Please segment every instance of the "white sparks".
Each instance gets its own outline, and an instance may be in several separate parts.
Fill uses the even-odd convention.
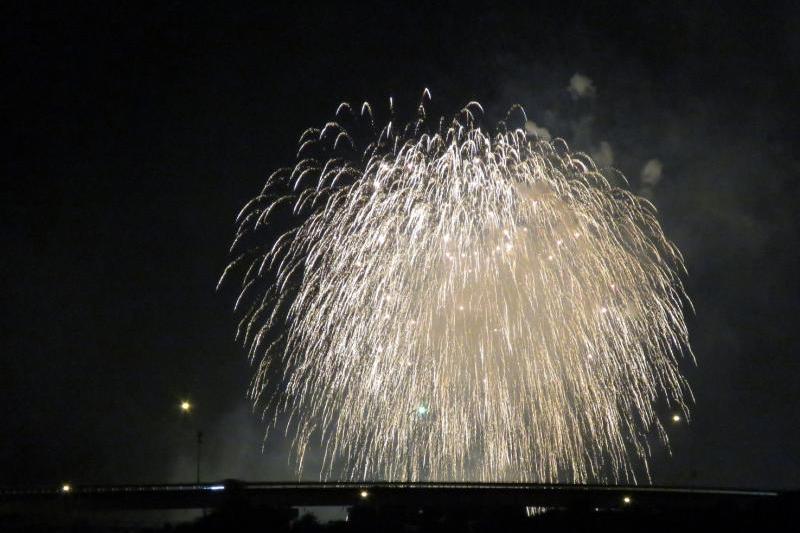
[[[478,106],[472,102],[458,117],[436,129],[385,127],[363,153],[347,154],[348,142],[332,147],[342,128],[326,127],[293,169],[273,174],[263,193],[243,209],[236,239],[242,249],[226,271],[242,271],[239,334],[257,368],[250,395],[275,420],[289,413],[299,470],[311,443],[323,442],[323,476],[354,479],[406,479],[565,482],[635,480],[638,464],[646,473],[650,446],[644,436],[648,429],[667,439],[655,409],[663,398],[675,409],[686,413],[689,390],[677,367],[680,354],[690,353],[682,306],[687,302],[679,274],[684,270],[680,253],[664,235],[650,203],[613,186],[580,155],[570,153],[561,142],[528,137],[523,129],[504,129],[492,136],[477,127]],[[276,239],[273,228],[292,228]]]

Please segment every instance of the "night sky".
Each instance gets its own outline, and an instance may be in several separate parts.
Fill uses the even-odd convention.
[[[623,171],[634,190],[653,198],[666,232],[684,252],[689,272],[686,286],[697,311],[688,318],[698,365],[682,365],[696,396],[692,424],[669,427],[673,456],[656,447],[652,463],[653,481],[660,484],[798,488],[800,477],[800,360],[798,229],[800,11],[789,2],[717,7],[711,3],[598,6],[557,2],[472,10],[465,4],[370,4],[357,7],[299,5],[293,13],[266,6],[204,8],[178,1],[124,7],[107,2],[62,3],[8,2],[0,10],[3,55],[2,99],[4,139],[2,211],[2,330],[0,340],[0,485],[74,483],[172,482],[192,479],[195,428],[205,431],[204,478],[287,479],[294,475],[281,434],[262,444],[262,428],[244,395],[251,374],[242,348],[233,342],[232,294],[214,291],[224,265],[237,211],[275,167],[293,164],[298,136],[307,126],[325,124],[342,100],[386,106],[389,95],[410,118],[425,86],[432,90],[431,114],[451,115],[472,99],[485,104],[489,125],[515,103],[523,104],[532,123]],[[192,418],[182,417],[177,404],[186,397],[196,405]],[[304,476],[318,477],[312,463]]]

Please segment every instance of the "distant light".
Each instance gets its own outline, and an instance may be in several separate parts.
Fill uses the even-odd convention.
[[[678,414],[674,414],[672,417],[672,419],[673,423],[677,423],[681,421],[681,416]]]
[[[363,489],[360,493],[360,497],[363,499],[366,499],[369,495],[368,491],[364,490]]]
[[[623,499],[623,503],[627,505],[629,505],[632,501],[631,497],[629,496],[625,496]]]
[[[217,491],[225,490],[225,486],[220,484],[218,485],[214,485],[208,486],[207,485],[206,490]]]
[[[423,404],[418,407],[417,410],[418,415],[422,416],[426,415],[429,411],[428,407]]]
[[[192,408],[192,404],[188,401],[185,400],[180,403],[180,410],[187,413],[190,412]]]
[[[72,489],[71,485],[67,483],[66,483],[62,485],[61,491],[64,493],[69,493]]]

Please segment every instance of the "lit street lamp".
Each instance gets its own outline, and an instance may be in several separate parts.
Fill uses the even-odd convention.
[[[196,465],[196,483],[199,484],[200,482],[200,466],[201,452],[202,442],[203,436],[202,431],[198,430],[196,444],[197,442]],[[188,415],[192,413],[193,405],[187,400],[182,400],[180,404],[180,409],[183,414]]]
[[[412,466],[413,458],[413,442],[417,426],[423,422],[428,416],[430,412],[430,407],[424,403],[420,403],[420,405],[411,412],[412,416],[412,424],[408,434],[407,453],[408,457],[407,462],[407,482],[411,484],[413,472]]]

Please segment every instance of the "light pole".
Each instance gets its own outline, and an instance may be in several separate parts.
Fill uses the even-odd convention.
[[[202,431],[198,430],[196,444],[197,442],[196,455],[196,483],[199,484],[201,479],[200,474],[201,451],[203,435]],[[193,405],[187,400],[183,400],[180,404],[180,409],[183,414],[187,416],[191,414],[193,409]]]
[[[407,464],[407,482],[409,485],[412,481],[412,468],[413,454],[412,450],[413,446],[414,434],[419,420],[426,419],[430,412],[430,408],[424,403],[420,403],[418,407],[411,411],[412,418],[411,427],[408,433],[407,453],[408,457]]]

